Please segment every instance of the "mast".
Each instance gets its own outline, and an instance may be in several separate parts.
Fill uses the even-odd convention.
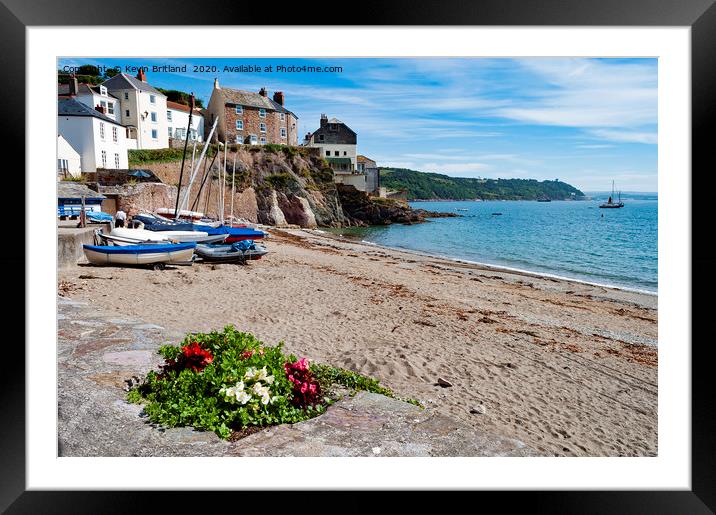
[[[192,92],[190,107],[188,123],[185,139],[181,165],[180,172],[179,182],[177,188],[177,194],[175,208],[174,219],[176,220],[179,215],[180,193],[183,176],[185,160],[188,142],[191,129],[192,122],[192,118],[194,107],[194,97]]]

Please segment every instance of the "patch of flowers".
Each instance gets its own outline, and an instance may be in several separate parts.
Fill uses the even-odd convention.
[[[284,423],[295,423],[320,415],[334,400],[331,385],[344,382],[360,389],[379,390],[376,380],[324,365],[310,364],[307,359],[282,353],[283,342],[274,347],[265,345],[251,334],[239,332],[232,325],[219,332],[189,334],[180,346],[164,345],[159,350],[165,361],[159,370],[149,372],[141,383],[129,391],[127,400],[144,404],[144,411],[153,423],[170,427],[187,426],[216,432],[220,437],[227,438],[235,431],[251,426],[266,426]]]

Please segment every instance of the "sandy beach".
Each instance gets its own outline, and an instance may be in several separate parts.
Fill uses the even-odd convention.
[[[518,439],[549,456],[657,456],[657,296],[452,261],[337,239],[314,231],[274,230],[266,243],[269,255],[246,266],[197,264],[160,271],[140,269],[79,266],[59,272],[60,294],[92,302],[98,309],[139,317],[150,323],[185,332],[214,330],[230,323],[272,345],[284,340],[286,351],[375,377],[401,396],[415,398],[441,412],[484,431]],[[435,384],[440,377],[454,385],[445,389]]]

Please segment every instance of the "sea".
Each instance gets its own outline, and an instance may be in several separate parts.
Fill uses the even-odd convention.
[[[428,223],[409,225],[394,224],[389,226],[339,229],[334,231],[346,237],[388,247],[417,251],[431,255],[520,270],[632,290],[654,293],[658,291],[658,209],[657,199],[623,199],[625,207],[618,209],[601,209],[597,206],[606,199],[595,198],[587,201],[462,201],[412,202],[411,207],[460,214],[458,218],[434,218]]]

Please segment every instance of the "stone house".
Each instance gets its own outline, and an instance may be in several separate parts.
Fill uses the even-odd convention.
[[[380,192],[380,175],[379,170],[375,161],[362,155],[358,155],[356,160],[357,162],[357,171],[364,174],[366,178],[366,189],[365,191],[371,195],[382,196]]]
[[[218,79],[215,79],[211,97],[205,113],[205,131],[207,136],[215,120],[218,120],[216,132],[219,140],[231,143],[250,144],[270,144],[297,145],[297,116],[285,107],[285,97],[283,92],[276,91],[270,99],[266,88],[261,88],[258,93],[219,86]]]

